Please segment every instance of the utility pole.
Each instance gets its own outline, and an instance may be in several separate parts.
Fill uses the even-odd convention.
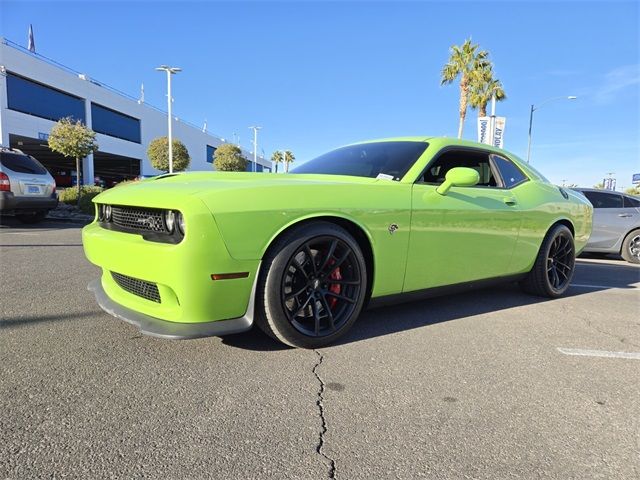
[[[181,71],[183,69],[176,67],[170,67],[166,65],[162,65],[156,68],[157,71],[166,71],[167,75],[167,88],[168,118],[168,145],[169,167],[169,173],[173,173],[173,159],[172,136],[172,100],[171,89],[171,75]]]
[[[254,137],[253,144],[254,149],[253,153],[254,161],[252,171],[255,172],[257,171],[257,134],[258,130],[262,128],[261,126],[252,126],[248,129],[252,129],[254,133]]]

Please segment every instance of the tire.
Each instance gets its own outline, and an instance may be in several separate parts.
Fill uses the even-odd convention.
[[[30,214],[20,214],[16,215],[16,218],[23,223],[30,224],[41,222],[45,218],[48,213],[48,209],[44,211],[40,211]]]
[[[256,323],[266,334],[290,346],[302,348],[317,348],[331,344],[349,330],[361,312],[367,292],[367,266],[359,245],[347,231],[335,224],[319,221],[295,227],[277,240],[269,249],[263,260],[256,293]]]
[[[637,229],[630,232],[624,239],[622,243],[621,255],[627,262],[636,264],[640,264],[640,229]]]
[[[575,246],[572,233],[565,225],[559,224],[550,229],[543,241],[533,267],[524,280],[519,283],[525,292],[542,297],[557,298],[564,294],[569,286],[575,270]]]

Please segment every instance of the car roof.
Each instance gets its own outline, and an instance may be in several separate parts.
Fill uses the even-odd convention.
[[[616,194],[625,196],[633,198],[637,198],[632,195],[623,192],[611,190],[582,187],[572,187],[573,190],[584,192],[586,191],[589,192],[598,192],[603,193]]]

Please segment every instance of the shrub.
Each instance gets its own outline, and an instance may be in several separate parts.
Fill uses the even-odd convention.
[[[233,144],[223,144],[217,148],[215,152],[213,165],[217,171],[238,171],[242,172],[246,171],[247,161],[242,155],[241,149],[237,146]]]
[[[93,214],[95,210],[91,200],[105,189],[101,187],[95,186],[82,186],[81,189],[80,201],[78,204],[78,190],[75,188],[68,188],[59,192],[58,197],[60,202],[71,205],[77,205],[80,210],[84,213]]]
[[[158,137],[151,141],[147,150],[147,155],[153,167],[161,171],[168,172],[169,170],[168,137]],[[186,147],[179,139],[172,139],[173,161],[173,172],[183,171],[189,167],[190,161],[190,157]]]

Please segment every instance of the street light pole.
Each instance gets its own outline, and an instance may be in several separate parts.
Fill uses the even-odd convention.
[[[558,97],[553,97],[546,100],[540,103],[537,107],[533,104],[531,105],[530,114],[529,128],[528,135],[527,162],[528,164],[530,161],[530,154],[532,139],[532,129],[533,117],[534,111],[538,110],[544,105],[548,103],[553,101],[562,99],[573,100],[577,99],[577,96],[562,96]]]
[[[181,68],[175,67],[170,67],[166,65],[162,65],[156,68],[157,71],[166,71],[167,75],[167,93],[168,115],[168,145],[169,167],[169,173],[173,173],[173,157],[172,134],[172,106],[171,83],[171,75],[181,71]]]
[[[252,129],[254,133],[254,138],[253,142],[254,150],[254,158],[253,167],[252,171],[255,172],[257,171],[257,134],[258,130],[262,128],[261,126],[252,126],[248,129]]]

